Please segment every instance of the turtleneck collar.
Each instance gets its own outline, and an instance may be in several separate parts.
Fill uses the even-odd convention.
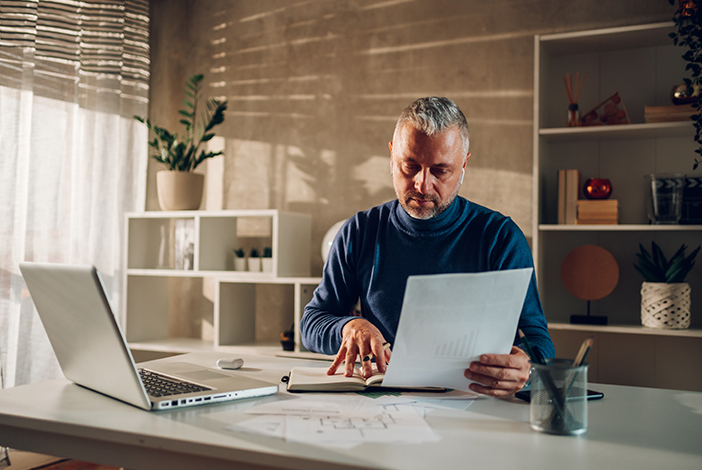
[[[424,220],[413,218],[407,213],[397,199],[395,202],[395,208],[393,215],[397,226],[407,232],[414,235],[431,236],[441,235],[451,230],[462,219],[461,215],[465,214],[463,208],[469,201],[459,196],[457,196],[448,208],[436,217]]]

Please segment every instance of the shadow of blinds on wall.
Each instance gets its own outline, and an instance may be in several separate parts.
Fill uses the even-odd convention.
[[[8,387],[59,377],[61,372],[18,269],[19,261],[32,261],[95,265],[101,272],[114,309],[119,312],[124,212],[144,210],[148,134],[144,126],[134,120],[133,115],[145,115],[148,111],[149,70],[149,0],[52,0],[1,0],[0,5],[0,140],[4,148],[0,156],[0,325],[0,367],[3,372],[3,386]]]

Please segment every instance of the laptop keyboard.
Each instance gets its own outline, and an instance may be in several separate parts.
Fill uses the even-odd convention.
[[[157,397],[162,397],[180,394],[191,393],[209,390],[213,388],[202,386],[197,384],[171,378],[167,376],[151,371],[144,369],[139,369],[140,376],[148,394]]]

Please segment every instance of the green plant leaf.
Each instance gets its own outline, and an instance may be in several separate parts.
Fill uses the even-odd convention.
[[[203,151],[198,154],[200,145],[209,141],[214,137],[214,132],[209,132],[214,126],[223,123],[227,102],[210,99],[206,101],[206,110],[198,122],[198,104],[202,82],[204,78],[204,74],[195,74],[186,80],[184,93],[187,98],[182,101],[185,108],[178,111],[179,115],[184,118],[178,121],[186,130],[184,137],[180,141],[177,133],[171,133],[165,129],[154,125],[146,118],[134,115],[134,119],[146,125],[149,130],[154,136],[153,140],[147,140],[148,146],[158,152],[151,157],[164,164],[169,170],[178,171],[193,171],[203,160],[222,154],[222,152],[207,152]]]

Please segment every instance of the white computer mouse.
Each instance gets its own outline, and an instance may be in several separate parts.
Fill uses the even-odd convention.
[[[230,369],[234,370],[239,369],[243,366],[244,362],[242,358],[221,358],[217,360],[216,364],[219,368],[224,369]]]

